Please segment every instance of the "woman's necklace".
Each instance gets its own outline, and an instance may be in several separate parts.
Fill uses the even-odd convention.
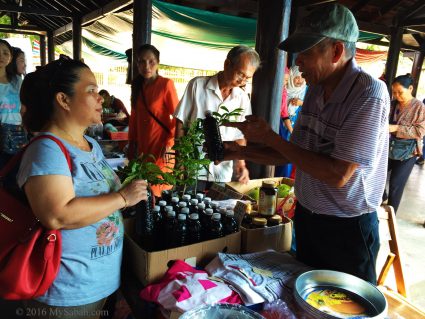
[[[66,135],[72,142],[74,144],[79,148],[85,150],[89,149],[88,148],[86,143],[82,143],[78,141],[69,133],[63,129],[58,126],[55,127],[58,129]]]

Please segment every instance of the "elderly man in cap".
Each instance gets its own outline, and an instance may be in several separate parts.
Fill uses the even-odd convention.
[[[390,101],[386,86],[383,82],[373,78],[358,67],[354,59],[355,47],[359,32],[354,16],[346,7],[334,3],[329,5],[321,6],[311,12],[288,38],[278,46],[282,50],[298,53],[296,63],[309,86],[302,110],[294,129],[290,142],[281,139],[264,120],[254,116],[247,117],[245,122],[227,124],[239,128],[250,143],[245,147],[226,142],[226,159],[242,158],[264,164],[275,165],[290,161],[296,165],[295,192],[298,200],[295,217],[296,251],[299,260],[313,267],[347,272],[376,284],[376,258],[379,248],[378,220],[376,211],[380,204],[386,178],[388,143],[388,116]]]
[[[241,108],[241,116],[238,116],[239,120],[243,120],[246,115],[252,114],[250,100],[248,95],[243,88],[252,77],[259,66],[260,62],[258,53],[253,49],[247,46],[240,45],[231,49],[228,53],[225,61],[223,70],[212,76],[202,76],[196,77],[189,82],[185,92],[177,107],[174,115],[176,119],[176,140],[185,133],[182,127],[186,126],[197,118],[205,118],[205,112],[209,111],[213,112],[224,113],[220,106],[225,106],[230,112]],[[231,161],[226,161],[214,166],[212,163],[207,170],[203,169],[199,173],[198,190],[202,191],[209,188],[213,182],[223,183],[231,181],[233,173],[238,181],[246,184],[249,180],[249,173],[245,165],[244,160],[237,160],[235,164]],[[241,132],[234,128],[220,127],[220,131],[223,139],[245,145],[245,140]],[[233,172],[233,166],[235,166],[235,172]]]

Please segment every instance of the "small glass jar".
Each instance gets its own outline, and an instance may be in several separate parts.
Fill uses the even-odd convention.
[[[268,217],[269,216],[273,216],[276,212],[277,192],[277,188],[275,187],[275,183],[272,181],[263,181],[262,186],[260,189],[259,194],[259,205],[258,210],[260,214]]]

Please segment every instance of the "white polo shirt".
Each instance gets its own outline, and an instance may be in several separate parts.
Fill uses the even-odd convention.
[[[181,121],[185,125],[197,118],[205,118],[205,111],[224,113],[219,109],[222,105],[231,111],[241,107],[243,110],[240,116],[232,120],[236,121],[244,121],[246,115],[252,115],[251,104],[247,93],[238,87],[233,88],[230,94],[224,101],[219,88],[217,74],[213,76],[203,76],[193,78],[187,85],[185,92],[176,109],[174,116]],[[233,161],[224,161],[218,165],[210,164],[209,169],[209,173],[205,170],[200,171],[199,179],[204,180],[218,182],[227,182],[231,180],[233,169]],[[242,132],[236,128],[220,127],[220,131],[223,141],[232,141],[244,138]]]

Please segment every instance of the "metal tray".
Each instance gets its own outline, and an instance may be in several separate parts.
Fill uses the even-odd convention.
[[[326,270],[312,270],[302,274],[296,279],[294,293],[295,298],[300,307],[315,317],[320,318],[327,318],[332,319],[347,318],[347,316],[335,316],[320,310],[307,303],[306,299],[311,292],[322,289],[330,289],[339,291],[344,293],[362,305],[366,310],[367,316],[353,316],[350,318],[361,318],[382,319],[386,317],[387,311],[387,302],[383,294],[373,285],[355,276],[341,272]]]

